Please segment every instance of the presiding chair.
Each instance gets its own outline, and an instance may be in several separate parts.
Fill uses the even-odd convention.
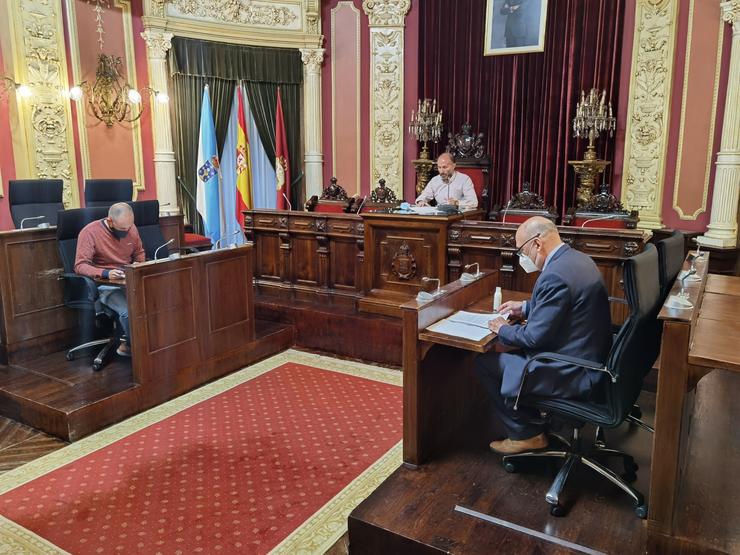
[[[102,206],[108,208],[112,205],[118,202],[131,202],[133,198],[133,183],[131,179],[85,179],[85,205],[88,207],[97,207]]]
[[[57,225],[57,212],[64,209],[63,202],[63,181],[59,179],[30,179],[26,180],[9,180],[8,200],[13,221],[16,229],[36,227],[42,224],[53,226]]]
[[[58,213],[57,230],[57,238],[64,271],[62,275],[64,282],[64,305],[78,311],[82,343],[68,350],[66,354],[67,360],[73,360],[77,352],[93,347],[102,346],[93,361],[92,368],[97,371],[102,369],[110,352],[114,351],[120,341],[121,334],[117,324],[118,319],[115,313],[100,303],[97,286],[91,278],[73,273],[79,233],[89,223],[107,216],[108,209],[104,207],[64,210]],[[91,339],[102,332],[105,338]]]
[[[504,468],[509,472],[515,472],[520,458],[539,457],[565,459],[563,464],[545,497],[553,516],[563,516],[566,510],[560,503],[560,495],[571,470],[577,461],[584,464],[620,488],[632,498],[637,516],[646,519],[647,507],[642,494],[629,485],[636,477],[637,466],[632,456],[616,450],[596,447],[587,451],[581,446],[580,429],[588,423],[607,428],[615,428],[626,420],[641,390],[644,375],[649,371],[658,356],[660,345],[660,326],[656,316],[662,303],[660,288],[656,276],[658,272],[658,257],[656,249],[650,244],[643,252],[627,260],[624,266],[624,286],[631,313],[617,335],[605,364],[553,353],[541,353],[531,358],[527,363],[514,407],[523,406],[536,408],[550,421],[566,422],[574,427],[571,442],[552,434],[564,447],[560,450],[553,449],[527,452],[503,457]],[[550,398],[522,395],[528,374],[528,366],[535,361],[559,361],[606,373],[609,379],[605,384],[602,400],[582,400]],[[603,464],[601,458],[622,457],[625,473],[624,479]]]

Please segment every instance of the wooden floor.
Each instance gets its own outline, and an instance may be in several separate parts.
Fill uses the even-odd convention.
[[[677,540],[648,535],[646,523],[635,516],[627,496],[585,467],[578,465],[567,482],[563,496],[570,513],[563,519],[550,516],[544,496],[557,470],[554,464],[532,462],[515,474],[508,474],[503,468],[499,458],[488,452],[485,441],[471,441],[417,470],[400,468],[351,514],[349,524],[349,553],[564,553],[572,551],[557,544],[557,540],[565,540],[600,553],[740,553],[740,481],[737,464],[740,459],[740,433],[737,423],[740,419],[740,380],[728,373],[715,371],[700,382],[691,430],[689,467],[682,480],[681,515],[679,522],[682,538]],[[636,484],[638,490],[648,493],[652,434],[634,427],[624,426],[608,433],[608,444],[633,454],[640,467]],[[502,523],[494,524],[454,511],[456,504],[495,517]],[[656,395],[646,392],[641,396],[640,404],[646,419],[652,421]],[[553,540],[547,541],[511,528],[512,524],[545,534]],[[584,437],[593,437],[593,430],[586,429]]]

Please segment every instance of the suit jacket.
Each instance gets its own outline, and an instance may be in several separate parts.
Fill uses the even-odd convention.
[[[501,327],[499,337],[505,344],[521,347],[524,355],[502,356],[500,360],[503,369],[502,394],[507,397],[516,396],[527,359],[537,353],[551,352],[578,357],[597,363],[603,363],[607,358],[612,342],[611,320],[608,296],[601,274],[591,257],[564,244],[552,257],[536,282],[531,300],[527,303],[526,324]],[[562,363],[538,362],[530,366],[524,393],[565,398],[587,397],[603,378],[605,374]]]

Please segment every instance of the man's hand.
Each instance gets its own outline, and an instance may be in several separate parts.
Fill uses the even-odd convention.
[[[108,275],[110,280],[111,279],[125,279],[125,272],[119,269],[112,269],[114,270],[110,270]]]
[[[421,199],[416,202],[417,207],[418,206],[424,207],[422,206],[428,206],[428,204],[426,200]]]
[[[519,301],[506,301],[500,305],[498,312],[502,314],[506,312],[510,312],[510,315],[516,318],[522,317],[523,302]]]
[[[493,332],[497,334],[499,333],[500,328],[508,324],[507,320],[503,318],[497,318],[488,322],[488,328]]]

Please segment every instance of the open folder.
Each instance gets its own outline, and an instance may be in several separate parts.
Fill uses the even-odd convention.
[[[452,336],[478,341],[492,333],[488,327],[488,322],[497,318],[508,319],[509,313],[500,314],[496,313],[479,313],[460,311],[428,327],[427,330]]]

